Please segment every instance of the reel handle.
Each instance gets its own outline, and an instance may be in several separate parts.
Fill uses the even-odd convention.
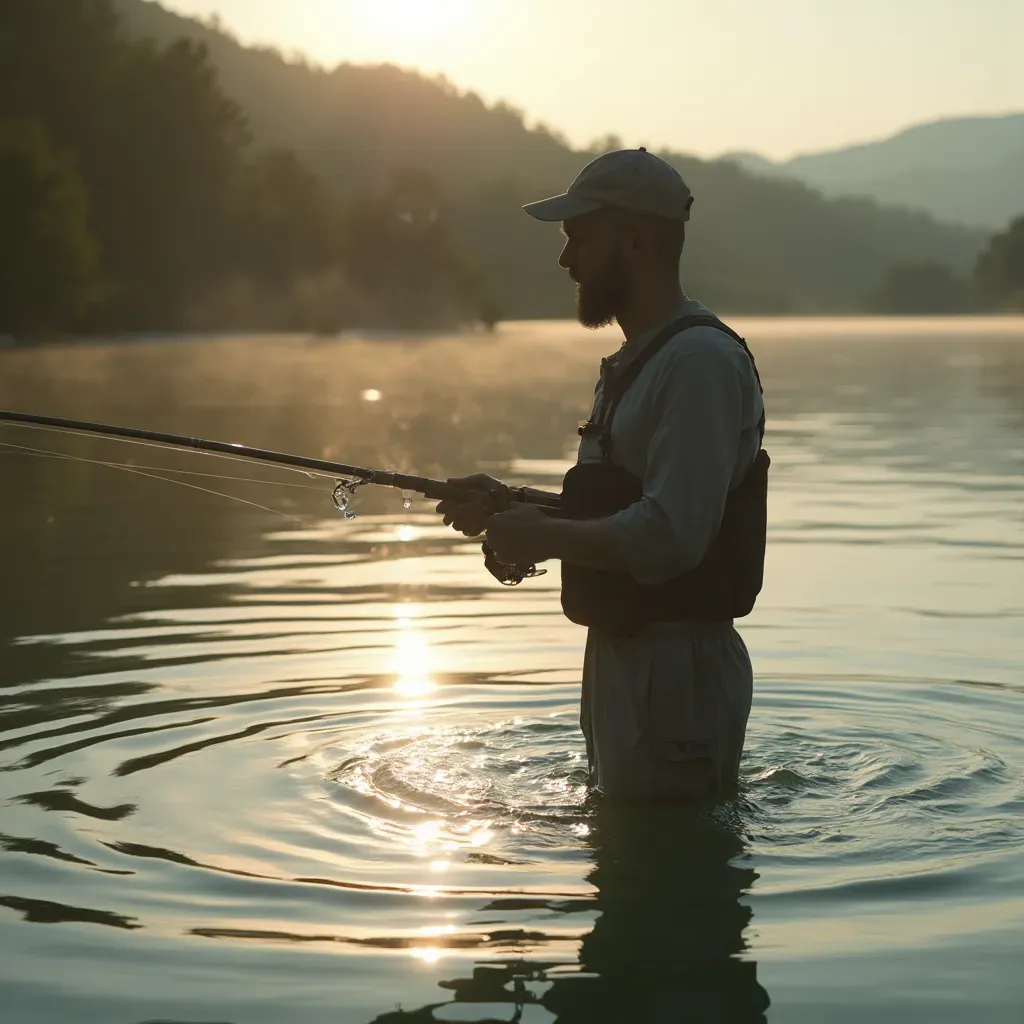
[[[522,583],[525,579],[532,578],[546,574],[547,569],[542,568],[538,569],[535,565],[523,566],[507,564],[499,561],[493,550],[485,540],[482,545],[485,568],[504,586],[516,586]]]

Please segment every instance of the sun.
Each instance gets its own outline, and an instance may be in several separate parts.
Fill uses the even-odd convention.
[[[473,0],[358,0],[357,7],[359,17],[375,32],[410,37],[435,37],[456,30],[469,12]]]

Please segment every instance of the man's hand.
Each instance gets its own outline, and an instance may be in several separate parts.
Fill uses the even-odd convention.
[[[493,477],[485,474],[474,474],[463,478],[448,478],[447,482],[453,485],[480,492],[480,499],[476,501],[462,502],[451,499],[442,500],[436,507],[436,511],[443,516],[444,525],[449,525],[466,536],[473,537],[485,532],[488,516],[509,506],[507,485]],[[490,497],[490,493],[496,491],[500,494],[496,501]]]
[[[515,502],[508,510],[491,515],[486,521],[487,541],[498,560],[507,565],[531,565],[552,557],[548,528],[553,521],[537,507],[523,502]]]

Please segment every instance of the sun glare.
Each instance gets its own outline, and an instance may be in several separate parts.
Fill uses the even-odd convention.
[[[470,0],[359,0],[357,9],[360,16],[369,27],[379,32],[419,37],[436,36],[455,30],[464,19],[470,8]]]
[[[397,676],[394,686],[394,691],[404,698],[424,698],[436,688],[430,677],[431,660],[430,647],[425,635],[415,627],[415,619],[419,612],[418,605],[399,605],[394,608],[396,630],[390,668]]]

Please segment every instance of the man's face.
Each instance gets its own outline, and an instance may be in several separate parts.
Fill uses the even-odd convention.
[[[593,213],[563,222],[562,229],[567,241],[559,258],[559,265],[568,271],[577,286],[577,318],[582,325],[589,328],[598,328],[612,323],[623,306],[629,290],[623,250],[622,231],[610,211],[600,210]]]

